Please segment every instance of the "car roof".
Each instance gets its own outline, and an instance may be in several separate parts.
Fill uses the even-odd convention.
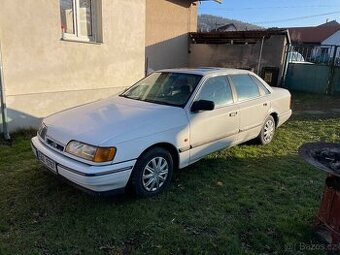
[[[208,67],[200,67],[198,68],[181,68],[171,69],[167,69],[156,71],[157,72],[167,72],[180,73],[193,74],[205,76],[208,75],[220,75],[239,74],[249,74],[253,72],[251,72],[246,70],[229,68]]]

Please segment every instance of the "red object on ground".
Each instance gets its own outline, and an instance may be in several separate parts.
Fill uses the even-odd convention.
[[[299,149],[299,155],[307,161],[307,162],[320,170],[328,173],[321,203],[315,226],[315,234],[322,243],[327,245],[323,247],[329,252],[336,252],[337,255],[340,250],[340,143],[331,143],[317,142],[315,143],[309,143],[302,145]]]
[[[319,211],[316,222],[316,233],[323,241],[336,247],[336,250],[339,250],[340,238],[340,178],[335,176],[330,176],[326,180],[326,184],[324,189],[323,196],[321,202]]]

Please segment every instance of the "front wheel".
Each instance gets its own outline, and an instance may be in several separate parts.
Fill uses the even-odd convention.
[[[159,194],[169,185],[171,178],[173,170],[173,160],[171,155],[168,151],[164,149],[159,147],[155,147],[148,151],[143,154],[138,160],[134,168],[132,175],[132,184],[134,188],[135,192],[138,197],[151,197]]]
[[[268,116],[264,123],[264,124],[258,137],[258,141],[260,142],[260,144],[266,145],[264,144],[269,144],[272,140],[274,136],[276,126],[274,118],[270,115],[271,116]]]

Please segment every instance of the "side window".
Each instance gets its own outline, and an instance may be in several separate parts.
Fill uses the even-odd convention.
[[[232,92],[229,84],[225,76],[220,76],[218,77],[214,77],[207,80],[200,91],[198,98],[198,100],[206,100],[213,101],[215,104],[215,108],[225,106],[229,104],[232,104],[233,102]]]
[[[238,97],[238,101],[242,101],[260,96],[259,88],[252,78],[247,74],[243,74],[241,75],[230,75],[230,78],[235,86]]]

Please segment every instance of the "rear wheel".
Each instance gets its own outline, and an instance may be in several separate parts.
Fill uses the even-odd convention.
[[[171,155],[168,151],[164,149],[159,147],[155,147],[144,153],[138,160],[134,168],[132,175],[132,183],[135,192],[138,197],[151,197],[159,194],[169,185],[171,178],[173,170],[173,160]]]
[[[265,144],[269,144],[272,140],[274,136],[276,126],[274,118],[270,115],[271,116],[268,116],[264,123],[264,124],[258,138],[259,143],[265,145]]]

